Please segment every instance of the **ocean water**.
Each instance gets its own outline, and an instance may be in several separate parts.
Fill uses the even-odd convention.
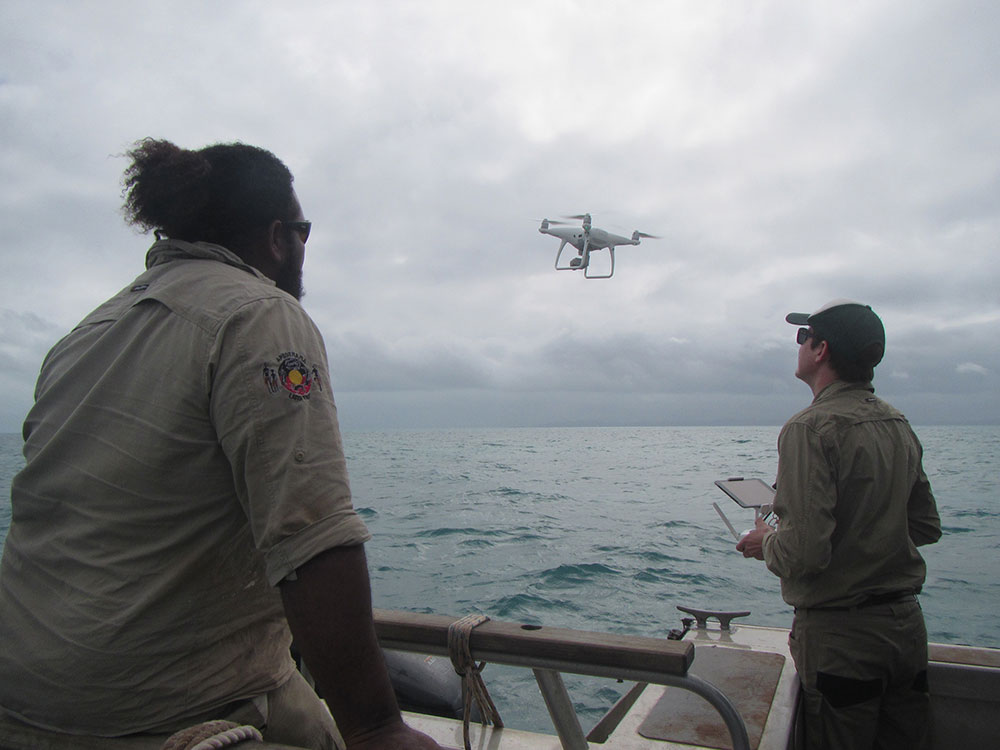
[[[710,503],[718,501],[738,529],[752,526],[752,512],[741,509],[713,485],[713,480],[737,475],[774,481],[778,427],[609,427],[346,432],[344,438],[355,501],[374,537],[367,547],[375,607],[460,616],[478,611],[494,619],[598,631],[663,637],[681,622],[677,604],[708,609],[751,610],[747,623],[790,627],[792,611],[781,599],[778,580],[759,562],[742,558]],[[1000,462],[1000,426],[917,428],[944,527],[943,540],[923,549],[929,574],[921,597],[931,641],[1000,647],[1000,625],[994,616],[1000,602],[1000,510],[994,479]],[[530,671],[489,664],[483,674],[508,727],[552,731]],[[595,722],[626,687],[606,679],[566,677],[567,686],[585,725]],[[0,538],[9,524],[9,481],[21,464],[19,435],[0,435]]]

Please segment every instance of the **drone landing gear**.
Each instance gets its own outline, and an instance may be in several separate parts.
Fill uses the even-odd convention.
[[[610,266],[607,273],[603,274],[592,273],[592,267],[590,263],[591,252],[588,250],[577,250],[577,257],[570,259],[566,265],[560,265],[561,256],[565,245],[562,245],[557,255],[555,265],[556,270],[584,270],[584,277],[590,279],[604,279],[609,278],[614,274],[615,260],[614,248],[608,248],[610,259]]]
[[[567,265],[560,265],[560,261],[562,253],[569,241],[563,241],[558,251],[555,263],[556,270],[577,270],[586,269],[589,263],[589,254],[582,250],[577,250],[577,257],[569,260]]]
[[[610,261],[610,268],[607,274],[599,275],[590,273],[589,263],[585,271],[585,278],[592,279],[605,279],[613,276],[615,264],[615,251],[614,247],[609,247]]]

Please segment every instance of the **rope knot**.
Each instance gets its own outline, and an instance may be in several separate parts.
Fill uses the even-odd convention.
[[[448,630],[448,645],[451,661],[456,673],[461,676],[463,697],[463,736],[466,750],[471,750],[469,731],[472,701],[475,700],[479,708],[483,726],[491,722],[497,728],[503,728],[503,722],[489,694],[481,675],[482,670],[486,665],[485,661],[476,664],[471,653],[470,644],[471,635],[474,628],[488,621],[490,617],[480,614],[473,614],[464,617],[450,624]]]

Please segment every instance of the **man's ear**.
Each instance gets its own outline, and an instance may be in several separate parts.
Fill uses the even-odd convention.
[[[822,340],[817,347],[813,350],[816,363],[820,363],[828,361],[830,357],[830,350],[828,342],[826,340]]]
[[[269,260],[279,267],[284,262],[287,251],[287,244],[285,240],[285,235],[282,229],[282,222],[279,220],[274,220],[268,225],[267,236],[267,255]]]

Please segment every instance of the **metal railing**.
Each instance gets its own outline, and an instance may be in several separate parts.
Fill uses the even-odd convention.
[[[562,678],[564,673],[656,684],[688,690],[704,698],[721,716],[731,736],[734,750],[749,750],[750,744],[744,721],[727,696],[709,682],[687,672],[694,658],[694,646],[691,642],[526,625],[490,620],[476,628],[469,640],[470,651],[476,660],[532,669],[555,729],[564,750],[584,750],[588,743]],[[458,618],[375,609],[375,625],[382,648],[448,656],[448,626]]]

